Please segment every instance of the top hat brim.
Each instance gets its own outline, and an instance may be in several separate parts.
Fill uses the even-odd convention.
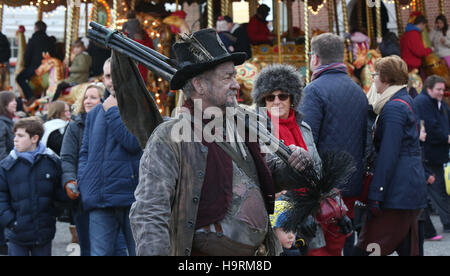
[[[240,65],[244,63],[247,57],[246,53],[242,52],[233,53],[222,58],[215,59],[207,62],[202,63],[198,63],[184,66],[183,68],[178,70],[174,75],[170,81],[170,89],[175,90],[182,89],[186,82],[188,80],[208,70],[212,69],[218,65],[229,61],[233,61],[235,66]]]

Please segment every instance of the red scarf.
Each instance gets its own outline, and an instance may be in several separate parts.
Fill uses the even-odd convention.
[[[278,136],[277,138],[284,141],[285,145],[290,146],[288,145],[293,145],[301,147],[307,151],[308,151],[306,144],[304,141],[299,125],[297,123],[294,110],[291,109],[289,115],[287,119],[278,118],[278,125],[276,120],[272,120],[276,133]],[[267,111],[269,117],[272,119],[271,114]]]

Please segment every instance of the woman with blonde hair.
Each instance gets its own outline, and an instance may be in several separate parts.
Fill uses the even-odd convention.
[[[86,117],[87,113],[93,109],[96,105],[101,103],[105,88],[100,84],[89,84],[74,105],[74,117],[73,121],[69,123],[62,143],[61,154],[61,164],[63,173],[62,178],[62,182],[69,198],[73,200],[72,211],[74,223],[76,227],[71,228],[74,243],[77,239],[80,246],[82,256],[90,256],[89,243],[89,218],[88,213],[82,211],[77,182],[78,156],[81,146],[84,130]]]
[[[425,208],[427,203],[425,178],[422,164],[419,137],[419,127],[417,122],[412,98],[408,94],[407,88],[408,78],[408,67],[404,61],[397,56],[389,56],[378,60],[375,64],[374,80],[379,98],[374,104],[374,112],[378,115],[374,127],[374,135],[373,142],[377,156],[374,169],[374,175],[369,187],[368,202],[369,211],[367,220],[361,231],[355,250],[355,255],[367,255],[368,246],[377,243],[380,255],[390,255],[395,251],[400,255],[419,255],[417,219],[421,209]]]
[[[430,39],[437,55],[441,58],[445,60],[448,67],[450,68],[450,31],[448,21],[445,15],[441,14],[436,18],[435,23],[435,27],[430,33]]]

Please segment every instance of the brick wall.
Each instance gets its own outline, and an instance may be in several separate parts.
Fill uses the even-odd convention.
[[[320,29],[324,31],[329,31],[328,18],[328,11],[327,4],[326,3],[316,16],[309,12],[309,24],[310,30],[316,29]],[[302,30],[304,30],[304,2],[298,0],[293,3],[293,26],[299,26],[299,22]],[[434,25],[434,21],[439,13],[439,0],[426,0],[425,2],[428,19],[430,23],[430,27]],[[403,29],[406,25],[409,17],[410,11],[407,9],[402,11]],[[445,7],[446,15],[450,22],[450,0],[445,0]],[[390,19],[394,22],[396,22],[395,16],[394,18]],[[348,5],[352,1],[346,0]],[[300,11],[299,8],[299,1],[300,3]],[[339,0],[336,2],[340,2]],[[358,0],[363,1],[365,0]]]

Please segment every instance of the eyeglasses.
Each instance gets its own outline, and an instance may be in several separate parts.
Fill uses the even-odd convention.
[[[381,75],[379,73],[375,72],[373,72],[372,74],[371,72],[372,78],[376,78],[374,77]]]
[[[275,97],[279,97],[277,98],[281,101],[287,101],[285,100],[289,99],[289,94],[285,93],[282,94],[276,95],[274,95],[272,94],[265,97],[264,99],[269,102],[273,102],[275,99]]]
[[[314,53],[316,52],[311,51],[309,53],[308,51],[308,56],[310,56],[310,57],[316,54]]]

